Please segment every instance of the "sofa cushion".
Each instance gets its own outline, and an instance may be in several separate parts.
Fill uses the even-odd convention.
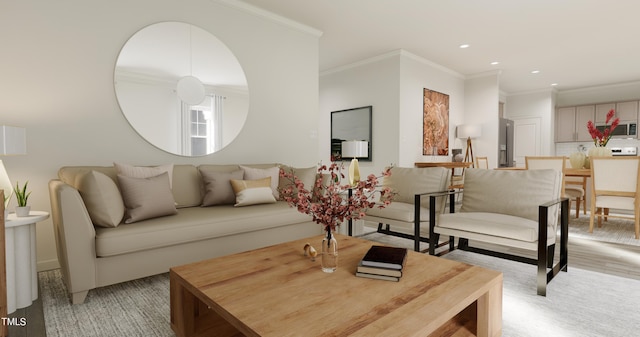
[[[464,195],[460,212],[477,212],[496,213],[525,218],[534,221],[538,221],[538,206],[559,198],[562,184],[562,173],[555,170],[501,170],[467,169],[465,175]],[[557,221],[557,213],[558,209],[557,205],[550,208],[548,224],[555,228]]]
[[[279,176],[280,168],[276,166],[264,169],[260,168],[256,168],[242,165],[240,167],[244,172],[244,180],[255,180],[270,177],[271,179],[270,187],[273,195],[276,200],[279,199],[279,193],[278,189],[279,181]]]
[[[168,172],[165,172],[157,176],[145,178],[134,178],[118,174],[118,179],[120,183],[121,191],[124,203],[126,207],[125,218],[125,223],[131,223],[146,219],[175,214],[176,212],[175,202],[169,186]]]
[[[197,168],[192,165],[187,164],[185,165],[173,165],[173,183],[172,191],[174,199],[178,208],[199,206],[202,202],[202,198],[203,192],[201,186],[202,184],[200,175]],[[117,172],[116,168],[112,166],[107,167],[101,166],[68,166],[60,168],[58,172],[58,176],[61,181],[72,186],[77,189],[76,180],[77,176],[93,170],[104,174],[110,178],[118,185]],[[233,165],[232,168],[238,169],[238,165]]]
[[[195,166],[187,164],[188,165],[173,165],[173,179],[172,192],[177,208],[188,207],[193,207],[200,206],[202,202],[202,180],[198,170]]]
[[[271,177],[261,178],[263,179],[249,180],[238,180],[232,179],[231,184],[236,197],[236,202],[234,206],[238,207],[241,206],[245,206],[268,203],[275,203],[276,200],[271,189]]]
[[[90,217],[94,225],[105,227],[115,227],[119,225],[124,217],[125,207],[119,190],[115,182],[108,176],[94,170],[90,170],[77,175],[75,185],[81,195]]]
[[[307,222],[309,226],[320,226],[310,221],[311,217],[292,208],[285,202],[277,202],[273,204],[265,204],[239,208],[227,205],[208,207],[195,207],[179,209],[177,214],[173,216],[150,219],[131,224],[124,224],[114,228],[96,228],[96,253],[98,257],[105,257],[158,248],[248,232]]]
[[[173,177],[173,164],[168,164],[157,166],[135,166],[127,164],[118,163],[114,163],[114,166],[119,175],[123,175],[128,177],[137,178],[148,178],[158,176],[164,172],[168,173],[169,183],[170,188],[172,187]]]
[[[296,168],[289,166],[284,165],[280,165],[280,169],[285,173],[292,174],[303,182],[305,190],[311,191],[314,189],[315,183],[318,176],[317,167],[300,168]],[[278,190],[280,191],[292,185],[293,189],[292,195],[295,196],[297,193],[294,183],[291,179],[283,177],[279,177]],[[280,199],[281,201],[283,196],[280,192]]]
[[[203,180],[205,190],[205,194],[202,202],[202,206],[209,206],[227,204],[234,204],[236,200],[236,194],[232,188],[231,181],[233,179],[239,180],[243,179],[244,174],[244,170],[238,170],[231,172],[220,172],[207,170],[206,168],[200,168],[199,170]]]

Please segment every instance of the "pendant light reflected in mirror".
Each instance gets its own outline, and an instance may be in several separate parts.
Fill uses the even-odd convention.
[[[178,97],[185,103],[191,105],[197,105],[202,103],[205,97],[205,89],[203,83],[197,78],[193,76],[185,76],[178,81],[176,89]]]
[[[202,103],[205,97],[205,89],[203,84],[197,77],[193,76],[193,46],[192,27],[189,25],[189,61],[190,75],[181,78],[177,84],[176,91],[179,98],[185,103],[191,105],[196,105]]]

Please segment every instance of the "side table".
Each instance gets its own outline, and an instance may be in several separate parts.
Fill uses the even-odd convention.
[[[28,307],[38,298],[38,292],[36,258],[36,223],[44,220],[49,217],[49,213],[42,211],[31,211],[29,216],[25,217],[17,217],[15,213],[9,214],[6,219],[5,226],[6,266],[7,302],[8,314],[12,313],[17,309]]]

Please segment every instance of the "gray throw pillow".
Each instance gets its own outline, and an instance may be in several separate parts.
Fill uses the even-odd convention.
[[[203,199],[202,206],[208,206],[228,204],[234,204],[236,201],[236,196],[234,191],[230,182],[232,180],[239,180],[243,179],[244,171],[242,170],[238,170],[231,172],[209,171],[205,169],[200,169],[201,176],[202,176],[205,189],[205,195]]]
[[[121,222],[125,212],[125,208],[121,194],[115,182],[105,174],[93,170],[77,175],[75,184],[82,198],[93,224],[97,226],[106,227],[117,227]]]
[[[157,217],[176,214],[177,212],[174,199],[170,189],[168,172],[156,176],[147,178],[133,178],[118,174],[118,178],[124,203],[126,207],[125,218],[125,223],[129,223]]]

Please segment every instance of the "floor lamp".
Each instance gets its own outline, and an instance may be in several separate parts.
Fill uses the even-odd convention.
[[[463,162],[471,162],[471,167],[475,167],[474,160],[472,145],[472,139],[477,138],[481,136],[481,127],[478,125],[465,124],[457,126],[457,138],[466,139],[467,144],[465,155]]]

